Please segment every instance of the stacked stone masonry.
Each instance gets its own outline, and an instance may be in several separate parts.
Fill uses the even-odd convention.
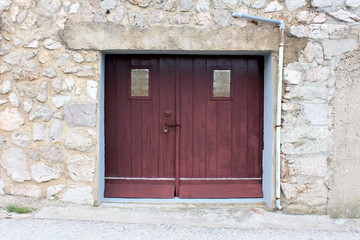
[[[349,210],[346,206],[347,192],[337,192],[341,174],[348,171],[347,167],[339,167],[340,162],[354,162],[354,169],[359,169],[359,153],[339,154],[347,149],[335,137],[342,137],[353,143],[357,138],[350,137],[351,132],[343,133],[344,125],[351,124],[335,114],[343,114],[344,100],[349,101],[350,96],[336,97],[345,86],[342,82],[346,71],[343,62],[350,58],[354,72],[359,73],[359,42],[360,0],[145,0],[67,0],[0,0],[0,194],[7,194],[53,198],[83,204],[96,204],[98,195],[99,125],[100,50],[117,50],[112,46],[104,46],[111,41],[117,42],[115,32],[102,30],[103,26],[124,31],[138,31],[140,38],[134,38],[122,49],[139,50],[162,50],[156,42],[169,41],[163,46],[168,50],[237,50],[233,37],[240,36],[242,31],[256,33],[260,26],[265,33],[275,34],[268,38],[278,37],[276,26],[231,17],[231,12],[239,12],[268,18],[283,19],[287,25],[286,34],[282,115],[283,124],[281,144],[282,160],[281,185],[283,206],[286,211],[303,213],[318,214],[337,212],[336,198],[343,202],[343,212],[333,214],[337,216]],[[254,34],[251,38],[238,39],[247,50],[272,50],[276,59],[277,39],[271,40]],[[358,190],[352,198],[352,206],[360,206],[360,195]],[[197,36],[197,31],[215,35],[213,41]],[[359,74],[352,74],[349,83],[359,81]],[[141,34],[152,36],[154,43],[147,42],[148,38],[141,39]],[[347,116],[355,116],[356,110],[348,110]],[[343,184],[358,183],[353,177]],[[86,42],[87,38],[101,39],[97,42]],[[359,135],[358,128],[353,123],[354,134]],[[225,43],[216,41],[216,38],[230,40]],[[184,38],[174,38],[180,33],[184,33]],[[79,30],[76,37],[72,28]],[[226,43],[229,49],[221,49]],[[224,36],[215,36],[222,31]],[[339,193],[344,197],[333,197]]]

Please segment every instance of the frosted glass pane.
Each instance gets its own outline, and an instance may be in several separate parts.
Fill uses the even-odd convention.
[[[134,97],[148,97],[149,95],[149,69],[131,69],[131,96]]]
[[[231,70],[214,70],[213,83],[213,97],[230,97],[231,95],[231,88],[230,90],[231,84]]]

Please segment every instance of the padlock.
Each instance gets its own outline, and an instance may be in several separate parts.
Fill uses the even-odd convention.
[[[165,133],[165,134],[169,132],[169,128],[165,125],[163,129],[163,133]]]

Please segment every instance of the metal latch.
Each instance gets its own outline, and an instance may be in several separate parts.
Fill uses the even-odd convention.
[[[164,126],[169,127],[180,127],[180,124],[167,124]]]
[[[165,124],[165,126],[163,128],[163,133],[167,134],[169,132],[169,128],[172,127],[180,127],[180,124]]]

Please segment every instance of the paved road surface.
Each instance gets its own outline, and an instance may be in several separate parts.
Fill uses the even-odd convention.
[[[119,204],[96,207],[72,204],[54,201],[23,198],[0,195],[0,240],[94,240],[121,240],[175,240],[179,239],[210,240],[250,240],[254,239],[277,240],[295,240],[299,239],[314,240],[360,240],[360,219],[332,219],[326,215],[321,216],[311,215],[291,215],[280,212],[273,212],[252,206],[219,204],[211,205],[187,204]],[[5,207],[10,204],[25,206],[35,209],[32,213],[20,215],[6,212]]]
[[[129,224],[109,222],[80,221],[66,220],[26,219],[0,219],[0,239],[5,240],[39,240],[44,239],[55,240],[74,239],[85,240],[96,240],[100,239],[123,240],[127,239],[136,240],[168,240],[172,239],[176,240],[185,239],[208,240],[250,240],[255,239],[278,240],[293,240],[297,239],[316,240],[320,239],[333,240],[360,240],[360,233],[356,231],[352,231],[310,230],[268,229],[243,229],[215,227],[195,227],[167,225],[139,224]]]

